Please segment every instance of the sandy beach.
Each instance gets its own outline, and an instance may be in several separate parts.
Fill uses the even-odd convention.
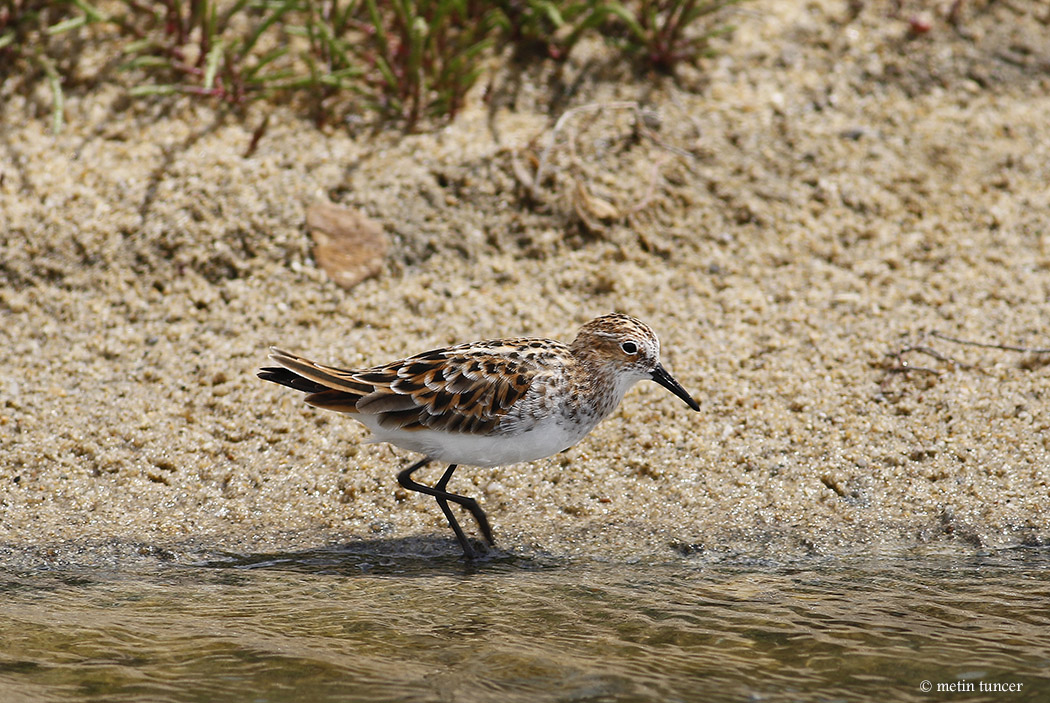
[[[733,9],[734,32],[715,40],[716,54],[670,79],[633,74],[596,42],[574,50],[554,92],[550,65],[516,77],[495,65],[451,125],[418,135],[317,126],[283,106],[257,103],[242,120],[194,100],[127,100],[125,86],[89,77],[108,57],[89,55],[67,95],[65,131],[51,134],[47,90],[0,89],[0,543],[4,560],[30,553],[71,560],[106,545],[174,558],[202,551],[259,552],[368,541],[378,550],[458,551],[435,501],[399,489],[395,473],[417,457],[386,445],[364,444],[365,430],[347,417],[309,408],[300,395],[256,378],[272,344],[336,366],[366,366],[471,339],[534,335],[569,340],[586,320],[613,309],[645,319],[662,337],[665,365],[702,405],[696,414],[655,384],[640,384],[592,435],[567,453],[522,466],[458,469],[452,489],[476,497],[488,513],[500,548],[523,554],[672,558],[734,554],[761,558],[935,549],[964,551],[1050,543],[1050,353],[1050,282],[1050,13],[1042,1],[967,2],[955,27],[937,10],[930,31],[916,36],[907,21],[915,3],[869,2],[756,0]],[[361,210],[385,230],[391,246],[378,274],[347,291],[316,264],[305,211],[324,199]],[[245,157],[253,129],[267,112],[271,123],[254,154]]]

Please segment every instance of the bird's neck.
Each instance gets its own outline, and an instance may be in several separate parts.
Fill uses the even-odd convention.
[[[578,366],[572,386],[577,403],[592,419],[595,424],[613,412],[635,381],[618,373],[612,364],[602,361],[595,355],[584,354],[576,357]]]

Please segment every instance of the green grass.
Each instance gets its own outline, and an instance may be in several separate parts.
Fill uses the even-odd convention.
[[[692,60],[706,52],[710,38],[732,29],[728,26],[722,26],[690,34],[688,30],[702,19],[729,5],[738,4],[741,0],[642,0],[633,7],[620,3],[605,3],[604,11],[621,21],[627,32],[623,45],[624,51],[656,69],[665,73],[672,73],[680,62]]]
[[[63,77],[51,53],[54,39],[81,32],[91,25],[108,25],[135,85],[130,90],[132,97],[191,95],[239,109],[252,102],[284,95],[307,107],[320,123],[367,111],[408,131],[454,118],[488,58],[503,46],[513,45],[518,56],[539,60],[564,60],[583,36],[605,37],[623,59],[666,74],[702,55],[712,34],[726,28],[708,26],[715,11],[740,0],[639,0],[624,2],[599,0],[239,0],[120,0],[103,5],[84,0],[0,0],[0,75],[17,69],[19,61],[29,64],[45,78],[52,94],[54,131],[62,129]]]
[[[55,3],[44,0],[1,0],[0,5],[0,78],[7,79],[7,68],[21,58],[27,63],[29,72],[39,72],[43,74],[52,96],[52,130],[57,133],[62,130],[64,113],[64,96],[61,76],[54,61],[42,47],[47,43],[40,40],[57,27],[60,31],[65,27],[83,26],[84,21],[72,16],[74,4],[70,2]]]

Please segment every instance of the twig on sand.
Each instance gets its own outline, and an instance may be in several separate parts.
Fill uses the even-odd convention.
[[[925,355],[943,363],[950,364],[954,367],[986,373],[979,365],[966,363],[938,351],[929,346],[918,344],[904,347],[895,351],[888,352],[886,356],[894,360],[895,364],[885,367],[886,374],[908,374],[913,372],[936,377],[942,376],[944,372],[933,368],[912,365],[904,356],[912,353]],[[938,331],[930,331],[928,336],[956,344],[988,349],[994,349],[1031,355],[1039,358],[1032,366],[1044,365],[1042,359],[1050,354],[1050,348],[1041,348],[973,341],[951,336]]]
[[[535,171],[530,177],[527,169],[519,161],[516,154],[512,155],[512,170],[520,182],[527,188],[534,199],[540,200],[540,188],[551,167],[551,158],[561,133],[567,130],[567,126],[574,117],[581,114],[606,110],[630,110],[634,112],[638,131],[660,148],[691,160],[696,158],[694,154],[666,142],[658,137],[647,125],[640,104],[636,101],[615,101],[591,103],[574,107],[562,113],[546,136],[545,144],[538,159]],[[574,129],[568,138],[570,155],[576,163],[575,134]]]
[[[936,376],[940,376],[942,372],[930,368],[911,365],[903,356],[910,353],[918,353],[927,355],[937,360],[960,368],[973,369],[977,367],[939,353],[931,347],[920,345],[906,347],[886,354],[897,361],[897,365],[886,369],[888,373],[904,373],[915,372],[924,373]]]
[[[626,211],[628,215],[636,213],[644,209],[654,197],[658,180],[660,175],[660,171],[668,159],[667,155],[661,155],[661,157],[653,161],[649,184],[645,194],[638,202]]]
[[[943,340],[958,344],[978,347],[983,348],[996,349],[1021,353],[1032,354],[1050,354],[1050,348],[1039,348],[980,342],[966,340],[950,336],[937,331],[932,331],[929,335]]]
[[[270,117],[270,113],[267,113],[258,127],[254,130],[249,144],[244,154],[244,158],[249,158],[254,155],[261,140],[268,128]]]
[[[639,104],[634,101],[618,101],[620,102],[592,103],[568,109],[557,120],[547,136],[546,144],[541,154],[534,175],[528,178],[524,168],[514,168],[515,174],[530,191],[534,198],[539,199],[539,188],[546,173],[551,154],[557,141],[558,134],[572,117],[583,112],[598,111],[605,109],[630,109],[637,110]]]

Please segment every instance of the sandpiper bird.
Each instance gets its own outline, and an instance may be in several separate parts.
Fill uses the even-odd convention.
[[[454,502],[471,512],[489,546],[495,544],[487,517],[475,500],[445,490],[458,464],[490,467],[542,459],[574,446],[615,409],[628,390],[639,380],[654,380],[698,411],[700,406],[660,364],[660,341],[649,326],[625,314],[606,314],[585,324],[570,345],[543,338],[519,338],[474,342],[438,349],[368,369],[342,369],[326,366],[275,348],[269,356],[281,366],[260,369],[258,377],[307,393],[307,404],[350,414],[372,432],[371,442],[387,442],[404,449],[423,454],[424,458],[398,473],[400,486],[435,497],[468,559],[476,554],[447,503]],[[449,465],[440,480],[432,487],[415,482],[411,475],[433,460]]]

